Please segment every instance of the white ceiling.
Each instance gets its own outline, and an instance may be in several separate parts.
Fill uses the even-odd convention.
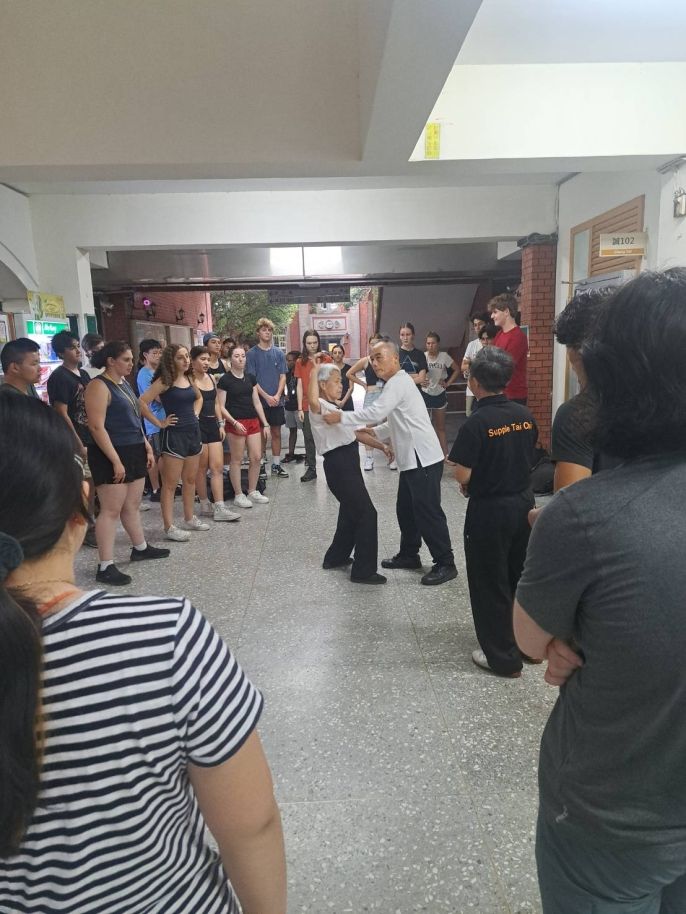
[[[253,0],[249,3],[228,3],[224,0],[119,0],[4,0],[0,35],[0,83],[4,91],[0,128],[0,181],[27,194],[92,194],[553,184],[578,171],[655,167],[660,157],[608,157],[504,158],[504,149],[484,159],[410,164],[410,154],[455,62],[476,63],[635,59],[684,59],[680,42],[686,20],[686,3],[663,0],[647,8],[643,0],[625,0],[620,16],[592,0],[411,0]]]
[[[457,59],[457,64],[494,64],[614,62],[669,62],[686,60],[686,3],[682,0],[659,0],[649,3],[644,0],[624,0],[620,4],[595,0],[483,0]]]

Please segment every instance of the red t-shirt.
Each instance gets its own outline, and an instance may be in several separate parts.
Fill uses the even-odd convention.
[[[311,372],[314,364],[308,359],[307,363],[303,365],[300,356],[296,361],[293,373],[295,378],[301,379],[303,388],[303,394],[302,401],[303,411],[309,411],[308,393]],[[329,363],[333,361],[330,356],[324,355],[321,360],[321,363]]]
[[[528,344],[526,334],[517,326],[506,332],[499,330],[494,340],[494,345],[508,352],[514,361],[514,370],[510,381],[503,392],[510,399],[524,399],[528,397],[527,376],[527,366]]]

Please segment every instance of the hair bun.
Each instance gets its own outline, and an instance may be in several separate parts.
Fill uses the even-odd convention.
[[[7,534],[0,532],[0,582],[4,581],[10,573],[18,567],[22,563],[24,556],[21,546],[17,540]]]

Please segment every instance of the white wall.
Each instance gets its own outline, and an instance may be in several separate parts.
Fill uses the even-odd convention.
[[[563,309],[569,297],[570,235],[572,228],[588,220],[641,195],[645,195],[644,227],[648,234],[648,250],[642,269],[657,269],[662,265],[660,247],[662,176],[656,171],[634,172],[578,175],[560,186],[559,193],[557,271],[556,314]],[[557,408],[564,398],[565,353],[562,347],[556,346],[555,354],[553,398],[553,409]]]
[[[9,275],[3,271],[5,278],[4,287],[0,284],[0,298],[16,298],[22,288],[39,290],[38,270],[32,230],[31,213],[28,199],[6,187],[0,185],[0,261],[9,271]]]
[[[682,166],[679,172],[663,176],[660,197],[660,221],[657,266],[661,269],[677,266],[686,267],[686,217],[675,218],[673,214],[673,200],[676,187],[683,187],[686,183],[686,166]]]
[[[674,87],[686,85],[686,63],[468,65],[454,66],[428,121],[441,121],[441,159],[497,159],[653,155],[675,155],[686,149],[686,121],[683,117],[682,96]],[[424,159],[423,133],[411,158]]]
[[[444,285],[383,286],[380,332],[397,341],[400,324],[409,320],[415,327],[415,345],[424,351],[426,334],[433,329],[439,334],[441,350],[459,346],[463,339],[468,317],[478,285],[474,284],[448,284]]]

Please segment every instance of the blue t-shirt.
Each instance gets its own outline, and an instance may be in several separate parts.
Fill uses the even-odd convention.
[[[271,395],[275,395],[278,388],[280,375],[286,375],[287,371],[285,356],[282,350],[274,346],[267,350],[254,346],[248,351],[246,359],[246,371],[254,375],[258,383],[263,390]],[[279,402],[283,405],[283,396]]]
[[[146,367],[141,367],[137,376],[137,384],[140,396],[152,385],[153,371]],[[164,408],[158,400],[154,400],[149,404],[149,408],[153,415],[161,421],[167,417]],[[160,429],[144,418],[145,435],[148,436],[159,433]]]

